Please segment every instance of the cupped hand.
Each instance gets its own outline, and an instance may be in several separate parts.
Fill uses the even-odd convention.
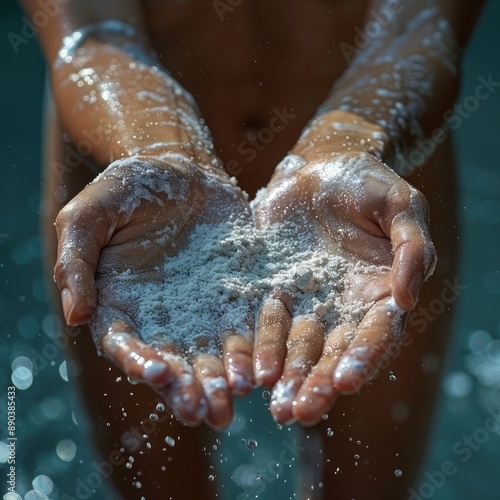
[[[113,162],[100,176],[77,195],[57,216],[58,255],[55,270],[55,279],[60,290],[66,322],[72,325],[90,322],[96,346],[131,379],[149,384],[163,396],[176,416],[185,423],[198,424],[204,420],[215,428],[227,425],[232,417],[232,395],[246,394],[253,385],[251,326],[247,317],[242,317],[240,331],[235,330],[214,332],[214,324],[201,329],[198,335],[183,339],[169,332],[168,321],[176,312],[170,311],[167,297],[157,296],[158,318],[155,324],[158,329],[145,335],[145,326],[150,327],[142,309],[152,293],[161,291],[166,279],[164,267],[166,261],[174,261],[186,246],[191,234],[201,223],[209,228],[234,217],[252,224],[249,207],[243,194],[222,171],[219,176],[192,165],[172,164],[155,158],[134,157]],[[218,319],[216,306],[212,317],[204,319],[207,323]],[[171,291],[175,297],[177,283],[171,283]]]
[[[297,420],[304,425],[315,424],[330,408],[339,394],[355,392],[377,375],[379,367],[402,338],[408,311],[414,308],[422,282],[432,273],[435,263],[435,251],[429,235],[427,203],[424,196],[368,152],[330,153],[318,159],[289,155],[278,167],[266,190],[262,191],[254,202],[256,226],[263,229],[285,224],[296,229],[288,236],[314,251],[327,251],[332,258],[341,258],[347,264],[340,268],[342,288],[339,299],[343,305],[343,314],[329,323],[312,311],[308,314],[297,314],[293,297],[281,290],[276,290],[269,296],[260,310],[254,358],[256,383],[273,388],[271,404],[272,416],[281,423],[290,423]]]

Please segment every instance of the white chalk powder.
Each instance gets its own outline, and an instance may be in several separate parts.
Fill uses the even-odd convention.
[[[157,270],[159,282],[138,284],[136,275],[131,270],[103,280],[97,280],[98,289],[111,287],[105,293],[110,293],[122,304],[121,308],[134,323],[141,339],[154,344],[173,343],[186,353],[205,352],[220,352],[220,335],[232,330],[250,336],[255,324],[255,318],[263,299],[276,289],[289,293],[294,299],[293,316],[315,313],[324,323],[326,331],[345,321],[358,322],[371,305],[346,299],[343,294],[345,283],[355,265],[344,258],[332,255],[325,250],[311,250],[291,227],[283,227],[262,231],[241,220],[231,220],[217,225],[199,224],[193,231],[185,248],[175,257],[166,256],[163,266]],[[374,267],[367,266],[366,271],[373,271]],[[358,273],[360,264],[356,264]]]

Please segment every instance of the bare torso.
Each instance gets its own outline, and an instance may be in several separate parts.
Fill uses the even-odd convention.
[[[163,1],[150,0],[144,2],[152,40],[164,66],[195,96],[214,138],[217,149],[229,172],[237,177],[241,187],[251,194],[268,181],[276,165],[294,144],[300,133],[327,95],[334,82],[346,68],[348,63],[340,47],[342,41],[354,44],[355,26],[362,26],[368,1],[284,0],[269,2],[262,0],[232,0],[233,8],[229,10],[227,1],[215,2],[211,0]]]

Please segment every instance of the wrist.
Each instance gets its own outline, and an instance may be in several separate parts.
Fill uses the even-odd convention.
[[[302,134],[291,153],[304,157],[307,161],[323,159],[331,154],[361,152],[370,154],[385,163],[391,164],[393,155],[393,146],[388,133],[378,124],[369,121],[362,116],[346,111],[336,109],[329,111],[323,112],[314,117]]]
[[[217,182],[235,186],[235,181],[225,171],[222,167],[222,163],[218,162],[219,167],[209,166],[195,162],[192,158],[179,154],[169,154],[164,156],[152,155],[146,153],[118,159],[112,162],[100,173],[94,178],[93,183],[103,181],[114,180],[119,182],[123,187],[131,183],[128,181],[141,182],[147,182],[147,180],[170,175],[173,171],[185,179],[199,179],[216,178]]]

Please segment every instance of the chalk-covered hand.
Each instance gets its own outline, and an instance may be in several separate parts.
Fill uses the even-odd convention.
[[[347,308],[351,305],[353,313],[335,324],[327,324],[314,314],[296,316],[292,299],[277,289],[261,308],[254,357],[254,366],[257,384],[272,387],[271,413],[280,423],[290,423],[297,420],[305,425],[315,424],[330,408],[339,394],[356,392],[376,375],[385,354],[402,339],[407,314],[415,305],[420,287],[435,266],[435,251],[429,235],[427,203],[424,196],[367,151],[326,151],[317,146],[302,155],[290,155],[278,167],[265,192],[259,198],[255,206],[257,227],[264,228],[285,223],[297,229],[291,237],[318,251],[326,249],[333,258],[341,257],[353,265],[345,267],[347,275],[337,277],[345,283],[340,297]]]
[[[217,339],[204,338],[203,332],[188,345],[176,336],[159,334],[168,330],[168,316],[160,316],[170,305],[159,302],[160,311],[155,321],[160,331],[143,342],[141,327],[151,326],[141,311],[141,304],[150,299],[151,291],[164,280],[163,267],[165,256],[175,260],[197,224],[216,224],[236,214],[252,223],[247,200],[223,171],[216,175],[194,165],[177,164],[149,157],[134,157],[113,162],[98,178],[79,193],[57,216],[58,255],[55,270],[55,279],[60,289],[66,321],[72,325],[90,322],[97,347],[131,379],[147,383],[164,396],[174,414],[184,423],[197,424],[204,420],[214,427],[226,426],[232,418],[232,396],[247,393],[253,385],[251,335],[245,336],[235,332],[221,332]],[[218,353],[203,348],[208,344],[217,345]]]

